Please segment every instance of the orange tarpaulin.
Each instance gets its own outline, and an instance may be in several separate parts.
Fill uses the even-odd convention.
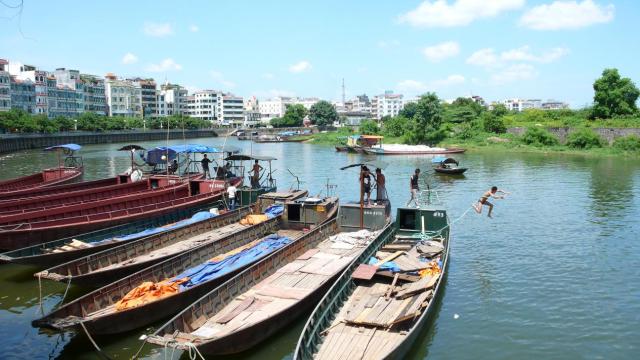
[[[125,295],[121,300],[116,303],[116,310],[119,311],[143,305],[178,293],[180,284],[187,281],[189,279],[187,278],[170,282],[169,280],[156,283],[150,282],[144,282],[139,286],[135,288]]]
[[[436,261],[432,261],[427,264],[429,266],[428,267],[424,269],[419,271],[419,273],[420,277],[424,277],[428,275],[433,275],[437,274],[441,272],[441,270]]]

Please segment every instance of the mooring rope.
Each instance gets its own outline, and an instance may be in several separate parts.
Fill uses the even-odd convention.
[[[204,356],[198,350],[196,345],[190,342],[185,343],[185,344],[188,348],[188,353],[190,360],[197,360],[199,355],[201,360],[206,360]]]
[[[60,302],[60,306],[61,305],[63,304],[69,290],[71,283],[72,278],[70,275],[68,278],[68,282],[64,293],[62,298]]]
[[[37,275],[38,279],[39,295],[39,309],[41,314],[44,315],[43,303],[42,294],[41,275],[39,272]],[[37,312],[39,310],[36,310],[36,314]]]
[[[100,348],[91,336],[84,324],[85,323],[81,321],[80,324],[85,333],[90,341],[97,351],[99,355],[107,360],[111,360]]]

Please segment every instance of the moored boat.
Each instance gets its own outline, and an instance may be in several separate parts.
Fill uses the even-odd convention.
[[[120,176],[114,177],[103,179],[66,184],[19,190],[8,192],[0,192],[0,202],[33,197],[50,195],[76,191],[95,189],[101,188],[107,186],[111,186],[126,182],[128,180],[122,181]]]
[[[78,180],[83,174],[83,166],[81,157],[73,156],[74,151],[80,150],[81,146],[76,144],[65,144],[46,148],[45,151],[56,151],[58,158],[58,167],[54,168],[46,169],[38,173],[26,176],[8,180],[0,181],[0,194],[5,194],[10,195],[14,192],[19,191],[63,184]],[[60,152],[64,152],[66,156],[63,162],[60,157]]]
[[[340,276],[315,309],[307,321],[295,350],[294,359],[335,359],[339,358],[382,359],[402,359],[411,348],[421,330],[434,310],[434,304],[440,293],[446,271],[448,259],[450,229],[446,210],[440,206],[431,204],[417,208],[399,208],[394,227],[389,231],[376,239]]]
[[[415,145],[393,144],[385,144],[380,147],[374,148],[367,148],[363,149],[366,153],[374,155],[433,155],[450,154],[463,153],[467,150],[459,148],[442,148],[432,147],[425,145]]]
[[[313,199],[302,199],[284,204],[283,214],[248,227],[219,240],[206,243],[105,286],[62,306],[42,318],[33,321],[34,326],[65,330],[82,328],[92,334],[113,334],[135,329],[173,315],[240,271],[290,243],[294,243],[305,234],[320,230],[322,224],[334,218],[337,211],[337,198],[327,198],[317,201]]]
[[[179,176],[166,176],[150,177],[151,186],[156,189],[114,198],[36,211],[0,216],[0,249],[12,250],[94,230],[167,213],[177,209],[182,209],[200,205],[221,198],[225,190],[226,184],[240,185],[243,179],[235,178],[224,180],[189,180],[186,184]]]
[[[322,225],[323,229],[307,234],[292,244],[288,245],[252,266],[204,296],[177,315],[145,340],[168,348],[187,350],[194,345],[201,354],[215,355],[228,354],[245,351],[285,328],[298,317],[313,308],[338,275],[361,253],[364,248],[380,234],[385,232],[390,225],[389,219],[384,212],[366,211],[366,223],[383,227],[350,232],[359,221],[359,217],[350,206],[345,215],[341,205],[338,219]],[[350,226],[342,227],[343,220]]]

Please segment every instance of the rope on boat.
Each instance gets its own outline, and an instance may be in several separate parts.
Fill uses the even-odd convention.
[[[18,224],[17,224],[11,228],[8,227],[12,225],[10,225],[0,226],[0,232],[3,232],[8,231],[6,232],[14,231],[19,229],[24,225],[29,225],[29,229],[31,228],[30,225],[32,224],[28,223],[20,223]]]
[[[86,328],[84,324],[85,323],[81,321],[80,324],[81,326],[88,338],[95,348],[100,356],[106,360],[111,360],[99,347],[90,334]]]
[[[190,360],[197,360],[199,355],[201,360],[206,360],[204,356],[198,350],[196,345],[190,342],[186,342],[185,344],[188,348],[188,353]]]
[[[70,275],[68,278],[68,282],[64,293],[62,298],[60,302],[60,306],[61,305],[63,304],[69,290],[71,283],[72,278]]]
[[[146,341],[146,337],[143,339],[141,336],[140,340],[143,340],[140,348],[138,350],[131,358],[131,360],[137,359],[142,350],[146,344],[148,342],[144,341],[145,339]],[[143,337],[146,336],[147,335],[143,335]]]
[[[437,230],[431,231],[425,231],[419,234],[422,241],[425,241],[430,240],[438,236],[441,236],[442,231],[450,227],[457,222],[463,219],[467,214],[473,207],[473,205],[471,205],[463,214],[443,227]]]
[[[39,295],[39,307],[40,313],[44,315],[43,303],[42,294],[41,275],[39,272],[37,275],[38,279]]]

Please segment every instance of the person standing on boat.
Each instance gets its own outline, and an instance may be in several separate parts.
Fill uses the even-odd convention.
[[[492,210],[494,205],[487,200],[491,197],[498,199],[504,199],[504,195],[509,194],[508,192],[502,190],[498,190],[497,186],[492,186],[490,190],[486,191],[480,198],[477,203],[472,205],[475,211],[480,215],[482,211],[482,206],[485,205],[489,207],[488,217],[491,218]],[[504,194],[502,195],[496,195],[498,192]]]
[[[206,177],[204,178],[210,178],[209,162],[210,164],[212,160],[208,159],[207,154],[204,154],[202,161],[201,159],[201,164],[204,176]]]
[[[179,166],[177,160],[173,160],[173,161],[169,167],[169,169],[168,169],[170,174],[175,174],[175,173],[178,169]]]
[[[260,184],[259,185],[260,175],[260,171],[264,169],[259,165],[259,161],[255,160],[254,164],[250,173],[252,173],[251,184],[252,188],[259,188]]]
[[[380,168],[376,168],[376,191],[377,189],[376,197],[376,201],[379,202],[387,199],[386,192],[386,179],[384,175],[383,176],[382,171]]]
[[[371,174],[367,166],[362,166],[361,172],[364,189],[364,194],[366,195],[366,199],[365,204],[369,205],[370,201],[371,191]]]
[[[233,184],[229,184],[228,189],[227,187],[227,192],[229,204],[229,209],[233,211],[234,209],[235,211],[236,203],[236,195],[237,189]]]
[[[410,181],[410,188],[411,196],[409,200],[406,205],[407,208],[411,203],[412,202],[414,202],[416,207],[418,207],[419,206],[418,201],[418,194],[417,196],[419,189],[418,181],[419,179],[420,169],[415,169],[415,173],[411,176]]]

